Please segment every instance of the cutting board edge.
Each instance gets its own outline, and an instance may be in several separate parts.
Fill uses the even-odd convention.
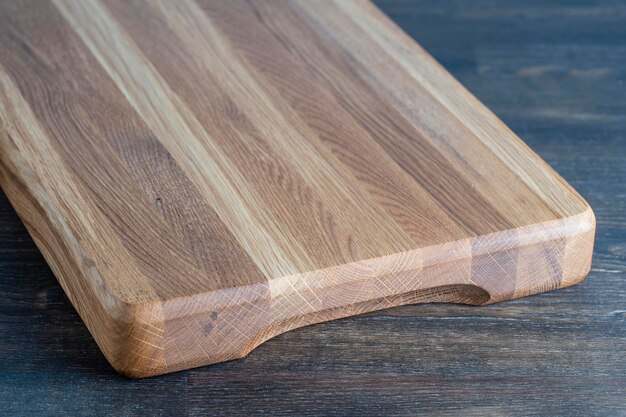
[[[398,271],[360,280],[349,280],[325,287],[311,288],[312,283],[299,276],[283,278],[293,282],[281,288],[290,289],[272,294],[271,285],[255,284],[246,288],[231,288],[157,303],[127,304],[127,313],[120,316],[125,321],[114,324],[119,333],[110,335],[113,339],[126,341],[122,347],[105,354],[116,370],[130,378],[142,378],[245,357],[262,343],[286,331],[322,322],[408,304],[435,302],[448,302],[475,305],[485,305],[570,286],[582,281],[589,271],[595,231],[595,217],[589,208],[580,214],[565,219],[514,229],[518,239],[511,239],[512,230],[474,238],[483,242],[474,244],[476,252],[471,258],[461,256],[453,260],[443,261],[434,251],[449,252],[436,247],[424,248],[436,259],[431,263],[425,263],[415,270]],[[406,273],[422,276],[421,285],[399,291],[381,289],[406,280]],[[490,268],[502,269],[501,275],[491,272],[463,279],[457,274],[469,266],[473,274]],[[378,295],[371,298],[364,296],[342,304],[345,297],[359,291],[369,293]],[[236,304],[223,301],[233,299],[233,292],[244,293]],[[507,264],[525,272],[521,277],[511,269],[507,272]],[[315,300],[334,300],[321,307],[314,304]],[[319,272],[307,275],[311,279],[319,276]],[[518,251],[518,257],[511,260],[511,253]],[[293,307],[300,300],[299,314]],[[448,244],[468,245],[463,241]],[[155,329],[160,329],[160,335],[155,335]],[[518,285],[510,285],[513,278]],[[424,284],[429,278],[434,283]],[[499,244],[502,249],[493,251]]]

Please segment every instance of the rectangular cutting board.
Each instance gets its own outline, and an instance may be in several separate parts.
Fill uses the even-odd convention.
[[[481,305],[572,285],[589,271],[595,226],[594,215],[584,199],[422,49],[371,4],[365,1],[75,0],[0,0],[0,183],[70,299],[110,363],[124,375],[143,377],[242,357],[264,341],[284,331],[317,322],[408,303],[455,302]]]

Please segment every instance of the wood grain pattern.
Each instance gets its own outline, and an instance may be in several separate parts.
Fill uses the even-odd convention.
[[[407,303],[438,301],[485,304],[575,284],[589,271],[595,226],[594,214],[581,197],[424,51],[368,2],[323,1],[224,2],[212,1],[40,1],[0,2],[0,116],[2,120],[0,183],[108,360],[118,371],[137,378],[241,357],[277,333],[312,323]]]

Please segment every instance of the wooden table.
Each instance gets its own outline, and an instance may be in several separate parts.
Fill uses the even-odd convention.
[[[626,187],[626,5],[618,1],[475,1],[431,1],[385,0],[377,3],[537,151],[589,201],[597,216],[597,238],[592,269],[587,279],[576,287],[482,308],[447,305],[407,306],[296,330],[272,339],[241,360],[140,381],[126,380],[111,370],[4,196],[0,200],[0,414],[32,415],[229,415],[248,414],[287,415],[411,415],[431,413],[438,415],[626,415]]]

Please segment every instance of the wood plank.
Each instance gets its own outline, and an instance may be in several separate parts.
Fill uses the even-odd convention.
[[[1,184],[111,365],[124,374],[141,377],[237,358],[279,333],[308,324],[402,304],[433,301],[486,304],[571,285],[581,280],[589,269],[595,226],[593,211],[570,186],[418,46],[366,1],[291,2],[98,0],[31,2],[0,1],[0,51]]]

